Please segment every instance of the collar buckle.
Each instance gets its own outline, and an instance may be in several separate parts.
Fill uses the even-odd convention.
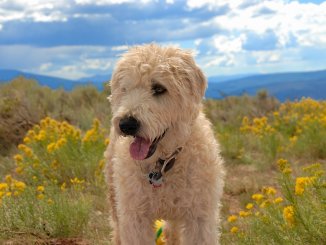
[[[168,171],[173,167],[178,154],[181,152],[182,148],[183,147],[179,147],[170,157],[165,160],[159,158],[156,162],[154,170],[149,173],[148,176],[149,183],[155,188],[161,187],[163,183],[163,178],[164,174]]]

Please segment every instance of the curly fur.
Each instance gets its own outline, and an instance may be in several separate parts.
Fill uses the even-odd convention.
[[[174,47],[161,47],[154,44],[131,47],[128,52],[121,57],[114,71],[111,82],[111,103],[113,115],[110,139],[110,144],[105,154],[107,161],[106,175],[109,188],[109,196],[112,218],[113,235],[112,239],[114,244],[131,245],[153,245],[155,235],[153,231],[153,224],[156,219],[164,219],[168,223],[166,231],[167,244],[204,245],[218,244],[219,236],[219,212],[224,181],[223,162],[219,153],[219,146],[215,139],[210,123],[203,114],[201,101],[207,85],[205,77],[195,63],[191,53]],[[140,161],[133,160],[128,150],[133,138],[124,136],[119,128],[119,121],[126,116],[132,116],[141,122],[139,136],[152,140],[159,136],[167,129],[165,136],[159,143],[155,153],[147,159]],[[158,158],[165,158],[171,155],[180,146],[184,148],[178,155],[174,167],[164,177],[163,187],[153,188],[148,182],[146,176],[153,169]],[[159,96],[153,96],[152,87],[153,82],[162,84],[167,89],[166,93]]]

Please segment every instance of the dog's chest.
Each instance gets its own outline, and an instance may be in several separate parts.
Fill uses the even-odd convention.
[[[193,193],[189,190],[181,183],[167,180],[163,182],[162,186],[157,188],[152,187],[152,190],[150,194],[150,206],[155,218],[172,219],[178,218],[178,216],[182,217],[187,209],[191,207],[191,201]]]

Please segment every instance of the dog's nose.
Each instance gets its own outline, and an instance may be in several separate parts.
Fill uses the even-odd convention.
[[[136,134],[140,127],[140,123],[133,117],[125,117],[127,118],[122,118],[119,123],[119,127],[122,132],[127,135],[136,135]]]

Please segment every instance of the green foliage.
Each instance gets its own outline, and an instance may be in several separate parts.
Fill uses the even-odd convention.
[[[105,138],[108,132],[100,125],[110,126],[110,108],[106,98],[110,93],[108,86],[102,93],[90,86],[77,88],[70,92],[55,90],[39,86],[36,82],[20,77],[7,84],[0,85],[0,156],[0,190],[0,239],[13,241],[22,240],[25,245],[25,237],[28,241],[49,242],[53,238],[68,238],[77,237],[91,241],[95,244],[101,244],[108,241],[109,233],[108,210],[105,193],[106,188],[102,171],[104,167],[103,152],[109,141]],[[211,121],[221,146],[223,156],[229,173],[226,183],[223,212],[227,212],[232,208],[232,213],[249,200],[253,193],[272,182],[276,195],[271,187],[261,189],[262,200],[256,195],[253,203],[236,216],[237,221],[224,222],[222,244],[304,244],[308,242],[315,244],[326,243],[322,235],[326,233],[325,216],[325,176],[323,172],[326,155],[326,105],[324,100],[319,102],[309,99],[281,104],[264,90],[255,96],[228,97],[222,100],[208,100],[204,102],[204,111]],[[280,158],[290,159],[293,163],[292,168],[286,163],[281,170],[276,184],[274,163]],[[298,163],[321,161],[317,171],[314,167],[298,171]]]
[[[60,192],[60,189],[53,187],[46,188],[47,198],[41,199],[36,198],[38,194],[34,187],[29,186],[21,195],[14,198],[12,197],[3,197],[0,209],[0,238],[5,239],[23,236],[37,237],[43,239],[81,236],[88,223],[91,209],[91,203],[85,196],[74,193]]]
[[[325,173],[320,164],[314,164],[304,168],[299,172],[300,176],[295,178],[291,174],[292,170],[286,160],[281,159],[278,161],[280,170],[277,189],[280,189],[279,194],[274,187],[266,187],[262,189],[262,192],[252,195],[253,203],[247,204],[245,209],[236,214],[229,216],[228,220],[224,227],[223,240],[223,244],[321,244],[325,244],[326,240],[326,226],[325,222],[326,218],[326,209],[325,205],[326,197],[326,178]]]
[[[44,241],[51,238],[82,237],[90,224],[94,224],[90,216],[98,208],[104,213],[103,207],[97,204],[97,200],[105,201],[106,190],[103,173],[104,164],[103,153],[108,142],[105,137],[107,133],[101,126],[99,121],[95,119],[91,128],[82,134],[80,130],[65,122],[60,122],[47,117],[28,131],[23,143],[18,146],[18,154],[14,155],[15,165],[15,179],[10,174],[6,175],[3,182],[0,181],[0,239],[16,239],[22,236],[35,237]]]
[[[207,101],[205,110],[216,129],[218,138],[222,147],[222,155],[226,158],[228,163],[245,164],[251,163],[261,168],[270,168],[271,162],[280,157],[285,157],[294,160],[306,159],[311,160],[326,159],[326,141],[324,140],[326,136],[326,103],[322,101],[318,102],[311,99],[305,99],[295,102],[287,102],[281,105],[262,91],[254,99],[246,96],[238,97],[231,97],[221,101]]]

